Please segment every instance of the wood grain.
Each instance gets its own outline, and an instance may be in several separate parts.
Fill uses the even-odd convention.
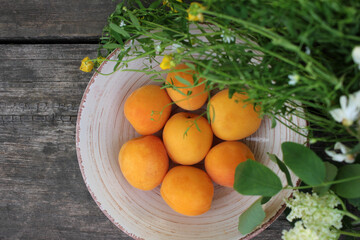
[[[84,184],[79,169],[75,149],[75,126],[78,107],[82,94],[90,75],[78,71],[79,60],[85,55],[95,52],[96,45],[0,45],[0,63],[0,134],[0,200],[0,239],[130,239],[109,222],[93,201]]]
[[[93,57],[97,46],[93,44],[51,45],[0,45],[0,113],[0,224],[0,239],[131,239],[112,224],[100,210],[92,199],[85,186],[77,162],[75,146],[75,125],[78,107],[84,90],[91,75],[78,71],[79,62],[84,56],[89,55]],[[279,219],[254,239],[280,239],[282,229],[290,228],[290,224],[285,219],[283,214]]]
[[[13,0],[15,1],[0,0],[0,41],[7,41],[9,42],[21,40],[42,40],[46,41],[53,40],[63,40],[65,39],[90,40],[96,41],[106,23],[107,16],[114,10],[116,3],[121,1],[77,0],[78,1],[69,0],[52,0],[48,1],[42,0]]]

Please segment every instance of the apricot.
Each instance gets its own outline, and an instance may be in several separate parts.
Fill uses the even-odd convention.
[[[210,126],[207,120],[203,117],[192,113],[181,112],[172,116],[167,122],[163,131],[163,141],[169,156],[174,162],[185,165],[191,165],[200,162],[207,154],[212,144],[213,134]]]
[[[139,134],[144,135],[149,135],[154,133],[160,130],[164,126],[170,115],[171,111],[171,100],[166,91],[159,86],[155,85],[146,85],[135,90],[127,99],[124,106],[124,114],[127,119]]]
[[[189,82],[191,86],[194,85],[193,73],[195,75],[195,71],[191,70],[186,64],[180,64],[175,67],[175,70],[184,70],[179,72],[171,72],[167,75],[166,82],[175,86],[177,90],[170,88],[165,88],[170,97],[174,102],[176,104],[180,107],[186,110],[190,110],[190,111],[198,109],[203,106],[206,101],[208,97],[208,93],[205,89],[205,84],[202,84],[195,87],[190,87],[178,79],[179,78],[185,79]],[[204,79],[200,78],[199,83],[203,82]]]
[[[194,167],[188,166],[178,166],[171,169],[166,175],[163,181],[160,191],[163,199],[173,210],[184,215],[191,216],[201,215],[210,209],[214,193],[214,189],[213,184],[209,176],[204,171]]]
[[[220,185],[229,187],[233,187],[234,181],[235,171],[238,164],[245,161],[249,159],[255,160],[254,156],[250,149],[243,143],[235,141],[226,141],[219,144],[211,148],[205,159],[205,167],[206,171],[210,177],[213,181]]]
[[[223,140],[239,140],[249,136],[257,131],[261,123],[261,119],[258,112],[254,110],[254,105],[249,102],[244,102],[248,97],[245,93],[241,94],[237,93],[234,94],[230,100],[228,88],[219,92],[213,96],[210,100],[210,112],[211,126],[214,134],[219,138]]]
[[[150,190],[158,186],[162,181],[168,170],[169,164],[169,160],[164,146],[160,138],[152,135],[144,136],[130,140],[123,145],[120,150],[118,159],[121,170],[126,180],[134,187],[143,190]]]

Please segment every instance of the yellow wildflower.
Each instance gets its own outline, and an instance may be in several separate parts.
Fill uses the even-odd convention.
[[[188,20],[191,21],[198,21],[203,22],[204,18],[204,17],[201,11],[206,9],[203,5],[197,2],[192,2],[190,5],[189,9],[187,9],[188,15]]]
[[[81,63],[80,70],[86,72],[91,72],[94,66],[94,62],[90,61],[90,58],[89,57],[85,57],[82,61]]]
[[[170,55],[165,55],[160,65],[160,68],[164,70],[167,69],[168,69],[175,66],[175,62],[173,61],[173,57]]]
[[[102,64],[103,61],[107,59],[101,56],[100,55],[97,59],[98,64]]]
[[[163,5],[165,5],[169,7],[170,7],[173,12],[177,13],[178,11],[173,8],[170,3],[169,0],[163,0]],[[176,1],[181,3],[184,1],[180,0],[176,0]]]

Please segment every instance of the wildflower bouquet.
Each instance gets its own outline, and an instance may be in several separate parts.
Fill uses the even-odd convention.
[[[360,0],[325,0],[321,1],[299,0],[292,1],[280,0],[273,1],[259,0],[206,0],[199,2],[184,3],[180,0],[158,0],[146,5],[139,0],[121,2],[109,17],[101,38],[97,59],[84,59],[81,67],[82,71],[90,71],[101,63],[106,55],[117,48],[121,49],[114,71],[122,69],[132,60],[146,58],[153,63],[157,63],[167,73],[176,65],[182,61],[198,73],[198,77],[207,80],[197,84],[205,84],[208,90],[229,88],[229,97],[236,92],[246,92],[254,106],[261,106],[261,114],[272,119],[273,125],[283,124],[300,134],[308,137],[310,146],[321,146],[324,153],[322,159],[307,147],[289,142],[282,144],[283,158],[282,162],[277,156],[269,154],[270,159],[274,161],[287,176],[288,186],[282,186],[276,174],[264,166],[252,161],[241,163],[237,168],[234,187],[241,194],[262,196],[239,219],[239,231],[244,234],[249,233],[263,221],[265,214],[261,206],[283,189],[313,190],[307,193],[295,191],[293,198],[285,201],[292,212],[287,216],[289,221],[298,220],[292,230],[283,232],[283,239],[336,239],[342,234],[356,237],[360,236],[355,230],[360,222],[360,218],[347,210],[349,204],[360,209],[360,13]],[[165,82],[158,71],[153,70],[152,65],[146,65],[141,69],[127,69],[127,71],[140,71],[150,75],[153,80]],[[306,120],[309,126],[303,128],[282,120],[297,116]],[[289,169],[302,180],[302,186],[294,186],[289,175]],[[260,180],[255,174],[260,171],[264,177]],[[163,61],[156,62],[160,55]],[[164,87],[175,87],[167,83]],[[249,189],[250,182],[254,187]],[[245,177],[247,185],[243,185]]]

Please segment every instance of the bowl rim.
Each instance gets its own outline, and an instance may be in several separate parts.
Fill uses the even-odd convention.
[[[139,240],[146,240],[139,237],[132,233],[127,232],[125,228],[115,221],[113,217],[108,213],[106,209],[104,209],[89,185],[86,177],[83,164],[83,160],[80,151],[80,123],[83,109],[91,86],[95,81],[95,79],[99,74],[104,66],[110,62],[108,61],[103,61],[102,63],[95,72],[92,76],[83,94],[78,110],[76,125],[76,149],[78,162],[81,173],[85,184],[91,196],[99,208],[110,221],[122,231],[129,236],[134,239]],[[268,227],[282,214],[286,207],[286,203],[283,203],[280,208],[275,215],[271,217],[268,221],[264,222],[260,227],[258,227],[252,232],[246,235],[238,240],[249,240],[264,231]],[[109,60],[122,49],[117,48],[105,58]],[[298,186],[300,185],[301,181],[299,178],[295,185]],[[289,197],[289,199],[292,195],[292,192]]]

